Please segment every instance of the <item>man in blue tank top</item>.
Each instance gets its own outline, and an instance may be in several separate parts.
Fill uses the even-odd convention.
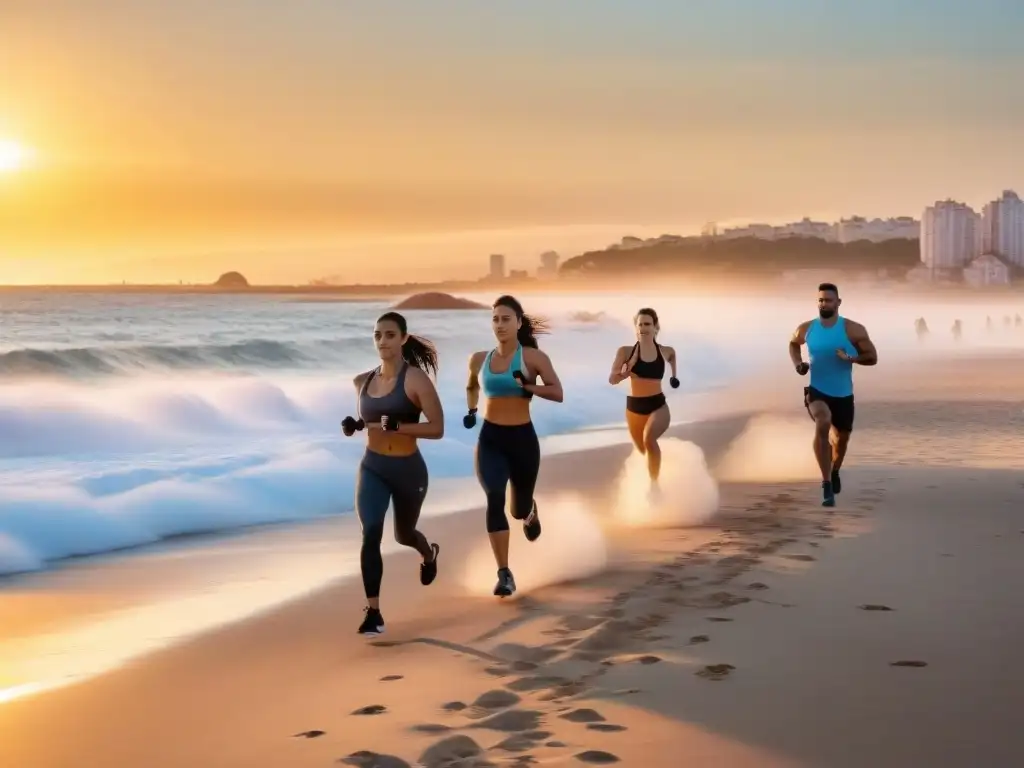
[[[841,491],[840,471],[846,452],[854,420],[853,365],[874,366],[877,362],[877,351],[864,326],[837,314],[841,303],[836,285],[822,282],[818,288],[818,318],[800,324],[792,335],[789,345],[790,358],[799,376],[810,373],[810,386],[804,388],[804,403],[815,425],[814,452],[822,477],[823,506],[835,507],[835,495]],[[810,362],[802,360],[802,347],[806,343]]]

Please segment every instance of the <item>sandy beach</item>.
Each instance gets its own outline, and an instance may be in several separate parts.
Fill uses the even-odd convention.
[[[441,576],[429,589],[417,584],[415,555],[404,552],[386,557],[383,602],[388,632],[374,642],[355,636],[362,587],[349,580],[260,616],[208,633],[84,683],[0,705],[0,767],[39,768],[106,766],[244,768],[346,765],[381,768],[582,765],[754,767],[1010,766],[1024,764],[1020,714],[1024,709],[1024,613],[1019,593],[1023,578],[1024,361],[994,356],[858,372],[857,422],[837,509],[821,509],[810,451],[811,430],[794,379],[763,383],[757,393],[717,393],[718,410],[752,410],[675,429],[666,444],[666,494],[659,504],[662,525],[654,526],[627,446],[616,446],[551,457],[543,465],[538,499],[546,533],[531,546],[513,529],[512,562],[522,592],[504,603],[488,595],[493,583],[480,509],[429,520],[424,531],[442,543]],[[718,485],[708,483],[693,445],[699,446]],[[701,520],[717,495],[715,517]]]

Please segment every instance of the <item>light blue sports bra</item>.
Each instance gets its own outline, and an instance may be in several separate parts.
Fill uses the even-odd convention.
[[[508,370],[497,374],[491,370],[491,360],[495,350],[488,352],[481,370],[481,382],[484,395],[489,398],[512,397],[518,397],[529,396],[514,378],[513,372],[518,370],[526,374],[523,362],[523,349],[521,345],[516,349]]]

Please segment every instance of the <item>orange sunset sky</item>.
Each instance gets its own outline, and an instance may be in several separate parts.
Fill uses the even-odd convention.
[[[632,234],[696,231],[703,223],[849,215],[916,215],[936,198],[957,197],[978,206],[1014,184],[1024,193],[1024,47],[1024,3],[998,0],[965,1],[656,0],[487,3],[438,1],[236,0],[62,0],[27,2],[0,3],[0,138],[29,152],[20,167],[0,169],[0,283],[212,280],[224,269],[241,268],[254,282],[301,283],[326,274],[363,282],[480,274],[490,251],[508,252],[512,266],[535,266],[538,251],[551,247],[567,255]]]

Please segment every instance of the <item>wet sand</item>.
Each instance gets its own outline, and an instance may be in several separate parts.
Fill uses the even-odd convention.
[[[487,596],[495,575],[478,564],[485,544],[481,509],[430,520],[425,532],[442,542],[440,579],[428,589],[418,585],[416,556],[403,552],[386,558],[383,601],[389,631],[376,641],[355,636],[362,596],[359,583],[343,582],[273,611],[146,657],[89,682],[0,706],[0,765],[42,768],[89,765],[190,766],[512,766],[540,765],[713,766],[1010,766],[1024,763],[1024,737],[1017,723],[1024,708],[1024,619],[1019,592],[1024,579],[1023,446],[1024,362],[997,358],[890,373],[858,370],[863,393],[838,508],[821,509],[809,457],[810,425],[798,402],[799,382],[782,382],[789,400],[760,391],[763,415],[724,418],[674,430],[676,437],[698,443],[721,482],[719,512],[703,526],[640,528],[617,519],[617,476],[630,452],[619,445],[546,459],[538,496],[546,533],[530,546],[514,524],[512,565],[521,583],[537,583],[506,602]],[[680,494],[662,503],[685,506],[693,501]]]

